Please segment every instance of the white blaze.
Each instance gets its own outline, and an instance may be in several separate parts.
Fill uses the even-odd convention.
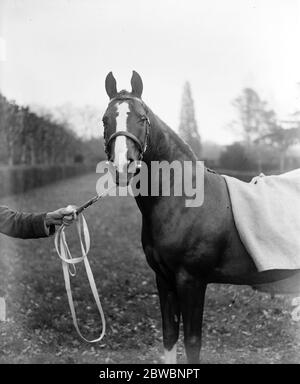
[[[115,141],[114,156],[114,162],[119,172],[126,172],[127,170],[128,159],[127,158],[127,152],[128,150],[125,136],[118,136]],[[121,131],[127,131],[127,123],[128,113],[130,112],[128,104],[125,102],[118,104],[118,115],[116,119],[116,132]]]

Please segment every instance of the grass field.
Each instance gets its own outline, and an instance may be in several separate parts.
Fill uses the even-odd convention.
[[[0,295],[6,298],[8,320],[0,324],[0,363],[161,363],[163,352],[159,303],[153,273],[146,263],[140,243],[141,217],[133,198],[104,198],[86,212],[92,242],[90,261],[103,305],[107,321],[107,333],[102,342],[92,345],[82,342],[76,334],[69,311],[60,262],[54,248],[53,238],[37,240],[16,240],[0,235]],[[220,285],[210,285],[207,292],[204,318],[202,358],[202,363],[300,363],[300,324],[292,322],[290,300],[282,297],[271,298],[265,294],[254,292],[251,288]],[[31,191],[23,195],[0,200],[2,204],[27,211],[41,211],[50,210],[72,203],[78,205],[94,195],[97,176],[92,174],[68,180]],[[89,339],[97,335],[99,318],[93,303],[83,268],[79,268],[78,275],[72,282],[81,329]],[[68,239],[74,254],[79,247],[72,228]],[[179,345],[179,361],[184,362],[182,336]]]

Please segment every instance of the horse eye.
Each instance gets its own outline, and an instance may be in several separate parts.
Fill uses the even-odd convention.
[[[140,122],[143,122],[147,120],[147,117],[143,115],[139,117]]]

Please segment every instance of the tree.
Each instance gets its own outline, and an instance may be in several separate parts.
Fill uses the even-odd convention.
[[[295,144],[300,143],[300,111],[296,111],[289,120],[283,121],[279,121],[274,111],[270,109],[265,101],[261,100],[257,93],[252,88],[245,88],[240,96],[236,98],[233,104],[238,113],[238,120],[233,123],[238,127],[243,136],[245,148],[249,155],[256,160],[258,172],[262,172],[262,164],[267,165],[275,165],[279,163],[279,171],[284,172],[286,165],[286,159],[289,148]]]
[[[277,123],[276,113],[271,109],[269,109],[265,101],[261,100],[257,92],[250,88],[244,88],[241,95],[234,100],[233,104],[238,113],[238,119],[235,123],[239,128],[243,136],[247,151],[255,155],[258,173],[262,171],[262,165],[264,154],[264,146],[260,145],[260,138],[269,133]]]
[[[274,117],[271,125],[270,123],[268,132],[257,139],[256,142],[260,144],[263,143],[269,145],[276,152],[279,159],[279,168],[280,172],[285,171],[286,167],[286,161],[289,148],[292,146],[300,143],[300,111],[295,111],[289,119],[280,121],[280,122]]]
[[[261,137],[257,141],[266,143],[270,145],[278,151],[279,161],[279,169],[281,173],[285,170],[285,166],[286,158],[288,150],[291,146],[296,144],[300,142],[300,127],[286,128],[285,130],[281,125],[277,124],[272,128],[271,132]]]
[[[7,148],[8,158],[8,164],[13,165],[18,163],[18,158],[20,153],[20,149],[21,143],[20,138],[22,134],[24,126],[23,125],[23,120],[22,109],[14,102],[10,102],[12,103],[7,104],[6,113],[4,118],[5,124],[4,122],[5,132],[5,143]]]
[[[240,170],[244,171],[249,170],[253,170],[255,166],[255,161],[251,157],[243,144],[244,143],[236,142],[228,146],[221,154],[219,162],[222,168],[230,170]]]
[[[45,164],[64,164],[73,162],[76,154],[82,152],[83,143],[71,129],[67,125],[53,121],[53,117],[50,115],[39,116],[27,107],[19,107],[16,103],[8,101],[5,97],[0,94],[0,161],[11,165],[24,164],[28,165]]]
[[[184,86],[182,100],[181,112],[179,130],[179,134],[190,146],[198,158],[201,154],[201,141],[195,117],[194,104],[191,92],[190,82],[186,82]]]
[[[236,122],[241,129],[245,142],[250,145],[258,138],[269,132],[271,128],[276,122],[276,116],[275,112],[267,107],[267,103],[260,99],[259,95],[253,89],[249,88],[245,88],[242,92],[242,94],[234,100],[233,105],[237,110],[239,118],[238,122]]]
[[[5,161],[8,157],[8,152],[6,142],[6,123],[8,111],[8,104],[5,98],[0,94],[0,163],[4,163]]]

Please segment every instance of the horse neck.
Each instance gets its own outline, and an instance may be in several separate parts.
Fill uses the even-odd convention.
[[[170,128],[161,120],[149,109],[148,114],[150,122],[150,129],[149,142],[148,148],[144,156],[144,162],[149,166],[151,163],[151,161],[161,161],[165,160],[171,162],[175,160],[182,161],[196,161],[197,159],[195,155],[189,146]]]
[[[167,161],[170,163],[176,160],[181,162],[188,161],[196,161],[197,159],[195,155],[187,144],[170,128],[150,110],[148,110],[148,115],[150,122],[150,126],[149,139],[146,153],[144,155],[143,160],[147,165],[148,169],[151,170],[151,161]],[[141,196],[137,196],[136,201],[140,210],[144,216],[149,216],[154,206],[159,202],[165,201],[171,208],[172,204],[169,198],[153,197],[149,195],[145,197]],[[150,173],[148,185],[150,186]],[[172,187],[172,180],[171,182],[171,189]]]
[[[218,223],[224,223],[230,215],[230,202],[226,184],[224,178],[215,172],[204,167],[204,182],[201,187],[204,188],[204,203],[198,208],[189,208],[185,209],[185,195],[181,198],[172,196],[168,197],[140,196],[135,197],[138,206],[143,216],[143,224],[147,230],[143,232],[149,240],[154,232],[161,232],[165,225],[168,226],[172,220],[178,220],[183,211],[185,219],[190,223],[197,221],[199,231],[201,226],[206,227],[208,217],[214,220]],[[182,161],[191,161],[195,162],[197,158],[187,144],[184,143],[170,128],[151,112],[149,115],[151,126],[148,147],[143,159],[147,165],[148,169],[151,169],[151,161],[161,161],[165,160],[171,162],[175,160]],[[185,230],[189,230],[189,225],[187,225]]]

